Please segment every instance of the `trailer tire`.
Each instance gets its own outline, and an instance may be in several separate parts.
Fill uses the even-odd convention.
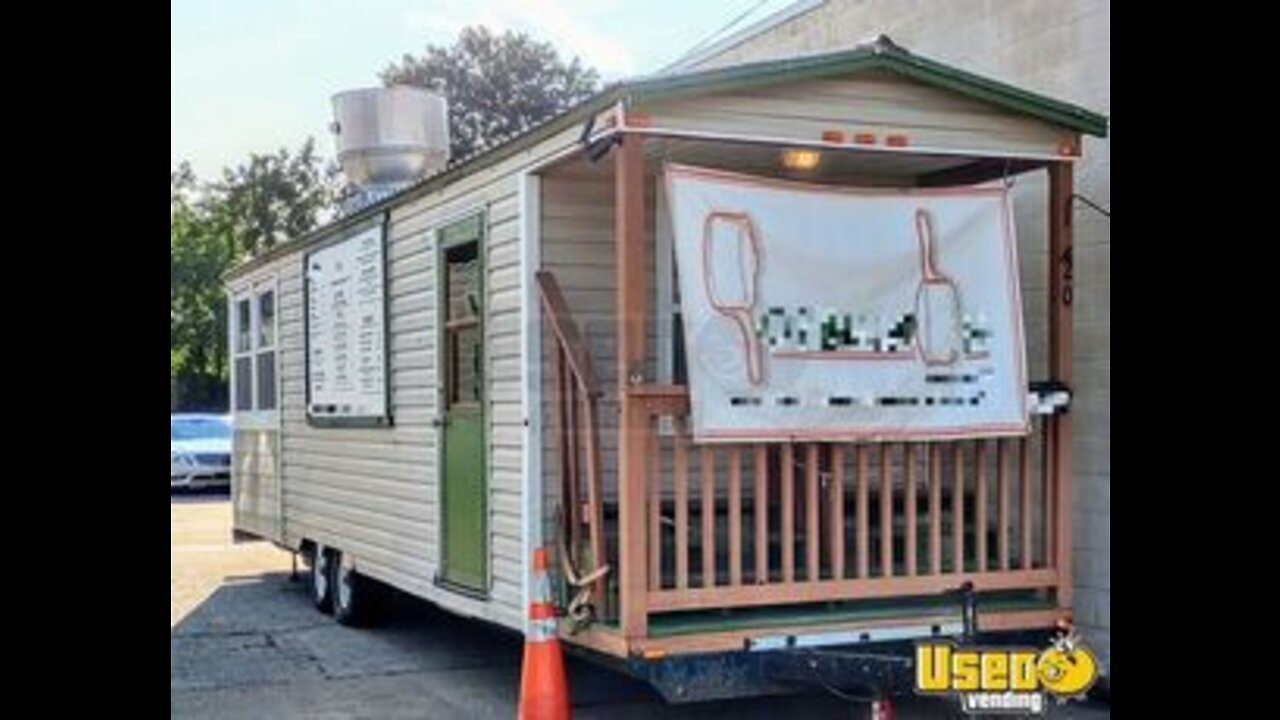
[[[332,566],[332,596],[333,614],[338,623],[347,626],[357,627],[369,625],[375,617],[381,589],[375,581],[359,573],[351,562],[343,553],[335,551]]]
[[[310,597],[316,609],[323,613],[331,613],[333,606],[333,585],[332,581],[334,574],[332,569],[334,552],[318,544],[313,544],[306,553],[307,563],[310,569],[308,586]]]

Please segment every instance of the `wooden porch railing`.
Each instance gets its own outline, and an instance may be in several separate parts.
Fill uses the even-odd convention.
[[[1053,589],[1061,609],[1071,605],[1071,415],[1037,419],[1035,431],[1027,438],[929,443],[819,443],[692,446],[687,429],[688,401],[685,388],[647,385],[651,240],[646,231],[648,181],[643,134],[624,132],[614,155],[614,244],[616,263],[617,372],[620,407],[617,462],[619,627],[625,643],[647,637],[650,614],[684,610],[930,594],[972,582],[977,590]],[[1071,385],[1072,287],[1071,162],[1049,162],[1049,379]],[[669,418],[674,434],[657,430],[662,418]]]
[[[555,342],[552,354],[556,391],[555,395],[563,517],[561,530],[567,541],[568,558],[575,569],[585,574],[606,564],[603,512],[603,484],[598,415],[599,391],[591,360],[557,282],[551,272],[539,271],[536,275],[540,296]],[[604,577],[592,582],[590,598],[598,611],[607,613]],[[584,557],[584,546],[590,557]]]
[[[647,613],[935,594],[972,582],[978,591],[1050,588],[1059,583],[1054,540],[1056,525],[1050,449],[1038,437],[918,443],[771,443],[692,446],[688,429],[688,397],[684,387],[642,386],[627,390],[647,411],[646,436]],[[669,417],[675,432],[660,432],[659,419]]]

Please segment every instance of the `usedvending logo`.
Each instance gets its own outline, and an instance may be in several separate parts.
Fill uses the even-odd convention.
[[[1040,715],[1045,712],[1048,698],[1054,698],[1060,703],[1083,696],[1098,679],[1098,663],[1092,652],[1081,643],[1078,636],[1073,632],[1058,637],[1048,648],[1039,651],[1025,648],[962,648],[942,643],[920,643],[916,652],[916,691],[920,694],[956,694],[965,713]]]

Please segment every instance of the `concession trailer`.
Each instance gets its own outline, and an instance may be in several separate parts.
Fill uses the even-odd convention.
[[[516,137],[447,163],[443,98],[401,87],[336,96],[339,154],[349,177],[372,190],[327,225],[267,250],[229,272],[234,530],[300,553],[311,569],[313,600],[347,624],[367,619],[374,593],[388,585],[457,613],[523,632],[533,588],[533,551],[548,548],[561,643],[647,680],[672,702],[773,692],[802,680],[887,687],[910,681],[910,657],[894,650],[919,638],[978,637],[988,642],[1052,629],[1072,614],[1072,552],[1072,171],[1085,135],[1106,136],[1106,117],[921,57],[882,38],[844,51],[622,82]],[[1047,202],[1048,227],[1019,224],[1016,206]]]

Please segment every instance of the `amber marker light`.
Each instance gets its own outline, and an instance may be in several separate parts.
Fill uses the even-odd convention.
[[[805,171],[814,169],[820,163],[821,155],[819,151],[812,149],[793,148],[784,150],[781,155],[781,161],[784,167],[791,170],[796,170]]]

